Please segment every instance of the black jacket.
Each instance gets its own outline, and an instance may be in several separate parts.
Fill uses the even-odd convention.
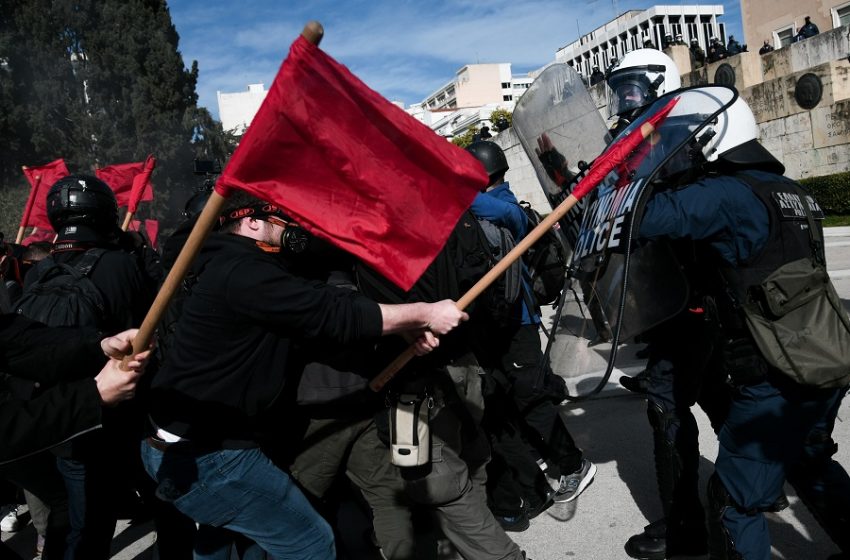
[[[95,331],[69,328],[50,328],[18,315],[1,315],[0,320],[0,370],[7,374],[0,387],[0,463],[8,461],[49,448],[82,433],[101,427],[102,402],[92,375],[101,369],[106,360],[99,345],[99,337]],[[12,386],[19,380],[38,383],[40,387],[32,399],[14,398]]]
[[[193,268],[197,280],[184,304],[174,337],[173,347],[153,379],[151,389],[151,418],[157,426],[177,435],[218,447],[241,447],[253,445],[265,428],[264,419],[283,389],[290,346],[293,339],[326,339],[339,343],[380,336],[382,328],[382,318],[377,304],[349,290],[333,288],[292,275],[282,259],[259,248],[253,240],[239,236],[213,233],[207,241]]]

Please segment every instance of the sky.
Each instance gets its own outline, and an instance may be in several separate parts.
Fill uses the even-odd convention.
[[[229,93],[247,91],[248,84],[263,83],[268,90],[291,44],[309,20],[319,20],[326,31],[320,47],[386,98],[416,104],[453,79],[456,71],[466,64],[511,62],[513,75],[525,74],[553,61],[557,50],[630,9],[645,9],[662,2],[631,0],[414,0],[168,0],[171,16],[180,38],[179,49],[188,68],[195,59],[199,65],[198,102],[218,118],[216,91]],[[740,40],[743,36],[740,14],[740,0],[718,0],[714,2],[696,2],[692,0],[682,4],[723,4],[727,32]]]

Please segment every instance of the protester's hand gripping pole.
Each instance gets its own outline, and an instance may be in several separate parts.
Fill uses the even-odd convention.
[[[602,182],[605,177],[648,137],[652,134],[677,102],[679,98],[674,98],[669,104],[631,133],[617,141],[601,156],[594,161],[584,178],[577,184],[572,193],[529,233],[500,261],[457,301],[456,305],[462,311],[468,306],[535,243],[582,198]],[[411,345],[380,373],[370,381],[370,388],[377,393],[416,355]]]
[[[226,202],[226,197],[213,190],[187,240],[165,280],[140,327],[138,332],[133,341],[133,352],[122,360],[122,368],[125,369],[132,357],[148,348],[151,344],[157,326],[165,312],[170,302],[200,251],[204,242],[217,222]],[[313,44],[318,45],[323,35],[323,27],[318,21],[311,21],[306,24],[302,32],[302,36]],[[129,217],[124,222],[129,225]]]

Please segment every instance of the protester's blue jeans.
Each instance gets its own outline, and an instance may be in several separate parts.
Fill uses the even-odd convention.
[[[146,471],[158,483],[157,496],[167,501],[172,501],[176,508],[199,523],[228,529],[243,534],[254,541],[276,559],[331,560],[335,558],[332,529],[312,507],[287,474],[279,469],[258,449],[221,450],[209,452],[198,452],[182,449],[178,444],[164,451],[154,448],[143,440],[141,454]]]

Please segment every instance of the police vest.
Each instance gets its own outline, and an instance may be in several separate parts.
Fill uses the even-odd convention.
[[[751,288],[758,285],[772,273],[785,264],[803,258],[813,258],[812,241],[809,229],[809,224],[803,204],[807,204],[812,216],[816,221],[816,227],[821,228],[820,222],[824,215],[814,198],[809,195],[798,184],[787,178],[777,175],[769,182],[759,181],[756,187],[748,181],[756,181],[751,177],[738,177],[761,201],[769,213],[770,229],[767,241],[759,254],[752,256],[745,262],[736,267],[729,267],[723,271],[732,295],[740,305],[747,302]]]

